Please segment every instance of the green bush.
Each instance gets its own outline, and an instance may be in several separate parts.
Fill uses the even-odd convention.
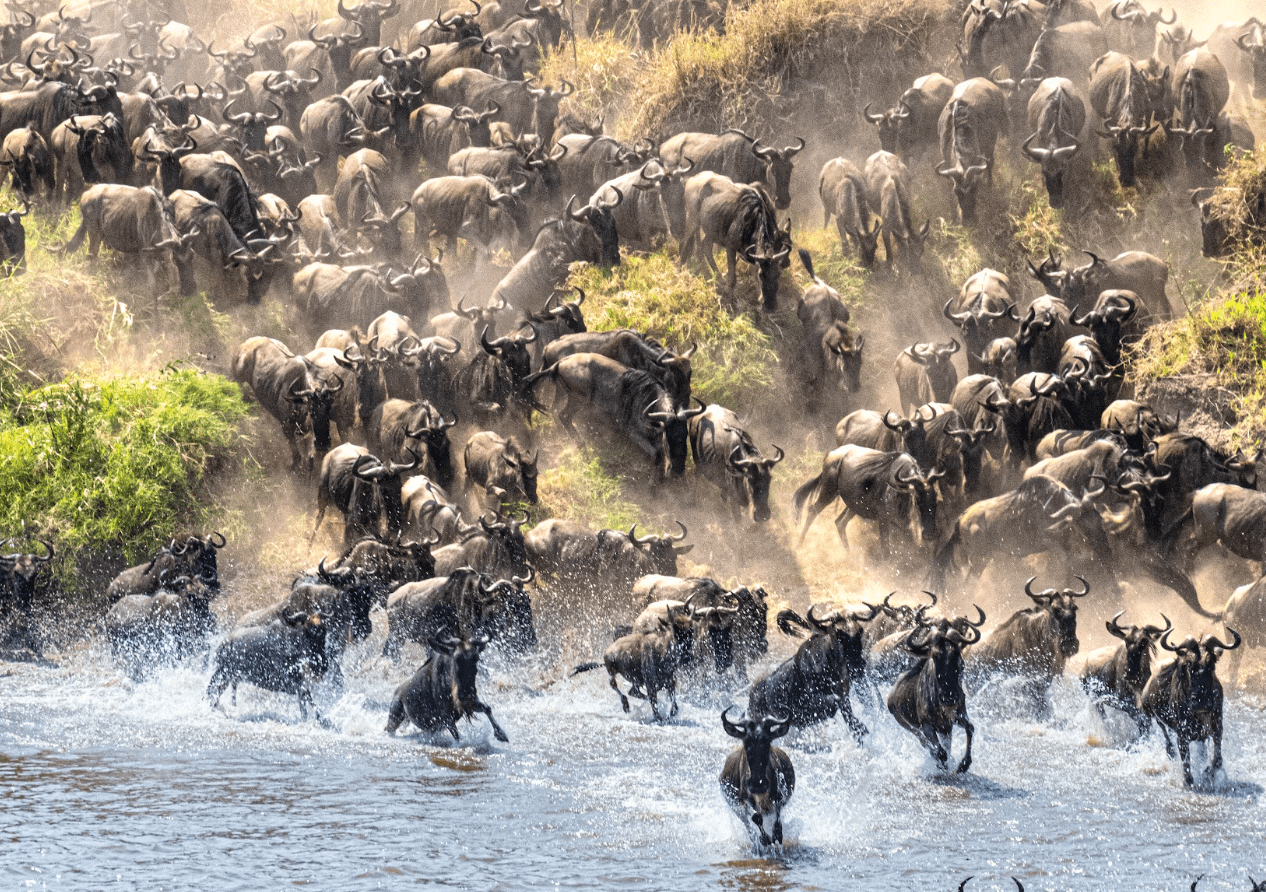
[[[696,342],[699,346],[692,359],[694,392],[707,402],[716,402],[740,412],[753,404],[775,382],[774,373],[778,360],[768,336],[757,328],[749,314],[731,315],[722,307],[712,283],[678,267],[665,252],[644,256],[631,256],[614,268],[584,267],[572,274],[568,284],[583,289],[588,297],[583,307],[590,331],[631,328],[660,340],[668,348],[683,349]]]
[[[75,378],[29,391],[10,392],[0,406],[0,530],[11,536],[21,531],[51,539],[59,554],[55,565],[59,587],[72,593],[80,589],[74,573],[80,561],[110,556],[138,563],[177,530],[200,530],[217,520],[216,508],[206,493],[210,477],[240,455],[237,422],[248,413],[237,386],[222,377],[169,368],[158,374],[100,379]]]

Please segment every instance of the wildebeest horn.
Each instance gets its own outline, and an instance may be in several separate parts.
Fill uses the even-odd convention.
[[[217,531],[211,534],[208,538],[208,540],[213,547],[218,550],[226,546],[226,538],[220,533]],[[219,540],[218,544],[214,541],[217,537]]]
[[[1082,585],[1082,591],[1078,592],[1075,592],[1071,590],[1064,590],[1063,593],[1072,597],[1083,597],[1089,593],[1090,589],[1089,583],[1082,577],[1076,574],[1074,578],[1080,581]]]
[[[1126,612],[1122,610],[1105,623],[1107,631],[1115,637],[1124,639],[1128,634],[1127,629],[1121,627],[1118,623],[1119,618]]]
[[[1152,625],[1146,626],[1145,631],[1151,636],[1158,636],[1170,631],[1173,627],[1172,621],[1163,613],[1161,615],[1166,624],[1163,629]]]
[[[728,719],[728,711],[734,707],[728,707],[721,713],[721,721],[723,728],[728,735],[739,739],[743,739],[746,733],[748,725],[746,721],[733,722]]]
[[[636,535],[636,531],[637,523],[634,523],[631,527],[628,535],[631,541],[637,545],[642,545],[649,544],[657,540],[658,537],[652,535],[639,538]]]
[[[1228,644],[1223,642],[1215,636],[1211,635],[1206,636],[1204,643],[1206,650],[1215,647],[1225,650],[1231,650],[1240,646],[1242,642],[1241,636],[1232,628],[1226,626],[1226,630],[1233,638],[1235,642]]]
[[[816,605],[811,605],[806,613],[806,618],[812,625],[821,630],[826,630],[830,628],[830,617],[824,620],[816,617],[815,613]]]
[[[884,120],[884,115],[870,112],[870,108],[872,103],[868,102],[863,109],[863,114],[868,121],[874,124],[878,124]]]

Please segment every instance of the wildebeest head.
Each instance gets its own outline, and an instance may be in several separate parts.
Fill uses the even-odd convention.
[[[1266,100],[1266,27],[1255,16],[1245,23],[1246,30],[1236,38],[1236,44],[1251,60],[1253,75],[1253,96],[1259,100]]]
[[[307,369],[306,380],[296,380],[284,397],[290,402],[304,407],[313,433],[315,448],[321,456],[331,448],[330,430],[330,419],[334,395],[340,391],[344,385],[342,378],[336,375],[331,375],[327,378],[319,377],[319,368],[306,357],[301,357]]]
[[[927,467],[935,464],[936,456],[929,443],[926,428],[926,424],[935,418],[934,409],[928,417],[924,417],[924,407],[920,406],[911,418],[906,418],[891,410],[885,412],[882,419],[883,425],[900,438],[901,450],[909,455],[921,466]]]
[[[936,168],[937,173],[952,181],[954,194],[958,204],[962,224],[969,225],[975,223],[979,190],[989,170],[989,164],[982,159],[980,163],[972,164],[965,168],[943,164]]]
[[[1151,657],[1160,638],[1172,629],[1172,623],[1162,614],[1167,626],[1163,628],[1150,626],[1119,625],[1118,621],[1125,611],[1121,611],[1105,623],[1108,633],[1124,641],[1125,679],[1132,689],[1141,691],[1151,675]]]
[[[640,537],[636,535],[637,523],[633,524],[628,534],[629,539],[633,545],[649,557],[652,567],[649,572],[673,576],[677,575],[677,557],[693,549],[693,544],[683,546],[675,544],[684,540],[688,533],[687,527],[681,521],[675,521],[681,531],[679,535],[666,535],[662,536],[648,535]]]
[[[29,213],[30,207],[24,200],[23,209],[0,214],[0,269],[6,274],[20,275],[25,272],[25,229],[21,219]]]
[[[500,190],[490,192],[484,200],[489,206],[505,214],[513,224],[515,231],[516,247],[519,252],[524,253],[530,249],[534,236],[526,203],[523,199],[523,193],[528,189],[528,183],[524,182],[517,185],[503,186]]]
[[[1216,675],[1216,666],[1218,659],[1224,651],[1234,649],[1242,645],[1242,638],[1235,630],[1228,627],[1226,631],[1233,637],[1231,643],[1225,643],[1213,635],[1205,634],[1199,642],[1190,635],[1176,645],[1169,643],[1170,631],[1166,631],[1160,640],[1161,648],[1175,654],[1179,670],[1187,675],[1187,689],[1182,707],[1187,713],[1221,714],[1223,693]]]
[[[778,210],[786,210],[791,205],[790,181],[793,170],[793,158],[807,145],[802,138],[796,137],[798,145],[788,146],[781,150],[768,146],[762,146],[759,140],[754,140],[751,145],[751,151],[766,164],[766,181],[769,185],[773,194],[775,206]]]
[[[616,196],[614,200],[607,199],[604,194],[596,197],[583,207],[574,208],[575,196],[568,200],[566,212],[571,219],[587,224],[599,240],[601,247],[600,264],[611,266],[620,264],[618,233],[612,211],[623,201],[623,193],[616,187],[609,188]]]
[[[280,121],[284,110],[270,98],[267,103],[272,106],[272,113],[264,112],[255,113],[247,112],[234,112],[232,108],[237,100],[233,98],[225,105],[223,111],[224,120],[238,129],[243,149],[261,153],[266,151],[265,140],[266,132],[269,126]]]
[[[656,360],[658,378],[676,406],[684,406],[689,403],[692,380],[692,366],[690,361],[697,349],[697,344],[693,344],[685,350],[677,353],[664,347]]]
[[[1041,170],[1049,198],[1049,203],[1052,208],[1058,209],[1064,206],[1064,193],[1065,179],[1072,157],[1080,150],[1080,144],[1074,137],[1068,145],[1059,145],[1048,147],[1034,146],[1033,143],[1040,135],[1034,132],[1021,146],[1022,152],[1033,161],[1041,165]]]
[[[789,258],[791,249],[790,218],[785,227],[777,230],[772,245],[765,243],[763,234],[758,238],[757,243],[746,248],[742,256],[749,263],[757,267],[762,297],[762,309],[771,313],[776,311],[779,280],[783,269],[789,266]]]
[[[695,596],[691,595],[685,603],[689,607],[696,638],[705,637],[713,654],[715,671],[719,674],[726,672],[733,664],[734,640],[734,624],[739,610],[737,606],[726,604],[702,607],[696,607],[692,603]]]
[[[648,424],[663,435],[671,475],[677,477],[684,475],[689,440],[688,419],[704,414],[706,407],[696,396],[697,409],[673,407],[670,400],[662,398],[645,407],[644,415]]]
[[[921,540],[925,545],[935,542],[937,527],[937,499],[936,481],[945,476],[946,472],[938,468],[927,472],[922,472],[916,467],[907,467],[897,466],[887,484],[890,488],[908,493],[912,499],[914,510],[920,530]]]
[[[53,546],[47,541],[39,540],[46,552],[43,556],[32,553],[18,552],[0,556],[0,584],[7,580],[10,590],[9,595],[24,613],[30,610],[40,573],[48,567],[55,555]]]
[[[863,610],[832,611],[820,619],[816,614],[816,605],[811,606],[805,615],[813,636],[825,638],[826,645],[846,669],[850,678],[859,678],[865,672],[866,666],[864,650],[866,625],[882,612],[882,605],[863,604]]]
[[[770,758],[773,741],[783,736],[790,730],[792,720],[767,717],[757,720],[742,720],[735,722],[728,719],[729,708],[721,714],[722,727],[727,734],[741,741],[749,770],[743,807],[748,810],[749,817],[759,834],[761,845],[766,846],[783,843],[783,828],[780,818],[783,794],[775,777]]]
[[[451,708],[460,716],[468,714],[479,701],[476,682],[479,656],[490,641],[488,636],[482,634],[470,639],[448,636],[428,638],[427,644],[432,650],[452,659],[450,683]]]
[[[552,139],[561,100],[574,92],[574,85],[565,80],[561,80],[562,87],[558,91],[548,86],[543,88],[527,87],[526,91],[533,101],[532,130],[543,139]],[[526,83],[531,83],[534,78],[530,78]]]
[[[902,128],[911,115],[910,109],[903,101],[899,101],[897,106],[880,113],[874,113],[870,111],[871,103],[867,103],[863,110],[864,115],[868,121],[877,127],[882,149],[893,154],[899,153],[900,136]]]
[[[188,574],[199,579],[210,588],[216,590],[220,588],[217,557],[218,550],[226,545],[226,538],[220,532],[214,532],[205,536],[188,536],[182,544],[173,539],[169,547],[174,556],[183,557]]]
[[[746,586],[740,586],[730,591],[727,595],[737,604],[739,612],[735,621],[735,636],[740,646],[747,645],[757,653],[764,654],[768,649],[767,626],[768,602],[768,594],[760,584],[753,588]]]
[[[492,637],[502,642],[506,648],[515,653],[522,653],[535,647],[537,643],[531,599],[524,587],[535,579],[535,571],[530,570],[526,577],[513,576],[511,580],[499,580],[487,586],[481,580],[481,590],[492,609],[489,621],[485,627],[492,633]]]
[[[1066,657],[1076,654],[1079,646],[1076,630],[1076,604],[1073,599],[1086,596],[1090,589],[1089,584],[1080,576],[1076,577],[1082,584],[1082,591],[1049,589],[1036,593],[1031,588],[1035,576],[1026,581],[1025,592],[1049,618],[1051,635],[1057,640],[1060,653]]]
[[[155,138],[155,132],[151,129],[146,135],[139,157],[158,166],[160,186],[163,195],[168,195],[180,187],[181,171],[180,159],[197,151],[197,143],[192,137],[184,135],[185,143],[174,147],[158,143]]]
[[[1048,517],[1052,522],[1047,528],[1049,532],[1062,538],[1068,550],[1080,550],[1091,560],[1106,560],[1111,553],[1111,548],[1102,519],[1097,509],[1097,501],[1107,488],[1101,483],[1097,488],[1079,497],[1065,489],[1054,494],[1047,507]]]
[[[401,463],[374,461],[363,467],[359,460],[353,471],[356,478],[369,484],[378,490],[388,532],[394,535],[401,533],[404,526],[404,515],[401,497],[401,491],[403,484],[403,475],[417,468],[420,462],[418,453],[405,449],[410,457],[410,462]]]
[[[529,329],[529,334],[499,337],[489,341],[488,336],[488,328],[486,325],[480,335],[480,344],[488,354],[501,358],[510,372],[517,390],[521,382],[531,373],[531,355],[527,348],[532,343],[536,341],[538,336],[535,329]]]
[[[108,113],[88,126],[81,126],[82,118],[73,115],[67,122],[67,128],[79,138],[76,147],[77,157],[86,185],[104,180],[127,184],[132,182],[134,161],[124,133],[122,122],[112,113]]]
[[[779,446],[774,446],[775,454],[774,458],[764,458],[745,435],[732,429],[726,429],[740,438],[727,457],[726,468],[729,474],[740,481],[747,499],[751,506],[753,520],[759,523],[768,521],[771,515],[768,502],[772,468],[786,456]]]
[[[921,671],[934,685],[942,702],[951,703],[962,697],[962,648],[978,642],[981,636],[980,629],[986,618],[984,612],[977,607],[978,621],[974,622],[962,617],[951,620],[943,618],[930,624],[920,624],[910,631],[902,643],[904,647],[924,661]]]
[[[832,371],[832,378],[836,386],[841,390],[848,393],[859,393],[861,385],[860,381],[865,335],[851,331],[846,323],[836,320],[823,335],[821,346],[825,366]]]

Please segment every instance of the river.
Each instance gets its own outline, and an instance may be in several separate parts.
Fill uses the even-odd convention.
[[[591,889],[652,890],[952,890],[970,874],[969,890],[1013,889],[1014,875],[1030,890],[1185,890],[1202,873],[1201,890],[1250,890],[1247,874],[1266,875],[1266,718],[1258,705],[1236,697],[1226,707],[1225,773],[1209,788],[1185,792],[1157,734],[1128,749],[1118,744],[1127,724],[1110,717],[1106,729],[1075,684],[1057,684],[1050,719],[1018,717],[1004,690],[968,701],[978,731],[972,771],[959,779],[941,776],[913,739],[872,701],[858,711],[873,733],[859,748],[839,721],[789,739],[799,782],[786,814],[788,844],[779,858],[758,858],[719,794],[716,776],[732,744],[717,720],[727,695],[687,695],[671,723],[653,724],[644,705],[624,717],[602,671],[570,679],[558,668],[489,666],[479,690],[509,734],[509,744],[494,743],[485,720],[463,728],[463,742],[382,732],[391,690],[411,669],[378,659],[375,639],[349,652],[344,692],[324,691],[325,725],[301,721],[294,699],[243,687],[236,707],[210,708],[204,697],[207,673],[200,664],[167,669],[139,686],[124,679],[97,647],[62,654],[54,667],[10,663],[0,679],[0,886],[6,889],[266,890],[288,886],[344,890],[425,886],[479,890]]]

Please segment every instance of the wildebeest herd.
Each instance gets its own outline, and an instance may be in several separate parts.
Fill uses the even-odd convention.
[[[375,609],[386,611],[386,659],[417,643],[430,655],[393,695],[387,725],[458,734],[457,719],[486,714],[499,741],[508,739],[475,689],[480,654],[492,646],[513,658],[537,647],[532,598],[546,587],[615,613],[616,636],[601,658],[573,670],[605,669],[626,713],[630,696],[647,699],[656,720],[675,714],[678,677],[743,687],[767,651],[769,592],[678,573],[688,531],[595,530],[559,517],[531,526],[540,469],[558,446],[533,419],[545,414],[592,448],[577,420],[646,454],[646,476],[669,491],[692,463],[734,524],[770,521],[772,473],[788,453],[756,436],[738,413],[693,393],[691,359],[700,345],[671,347],[645,332],[587,330],[583,293],[566,285],[572,264],[617,265],[625,252],[677,244],[682,265],[698,259],[733,296],[739,259],[755,270],[760,319],[775,313],[794,246],[787,210],[800,139],[772,141],[742,132],[653,134],[625,143],[560,108],[575,87],[538,81],[541,60],[571,36],[571,17],[560,0],[473,4],[425,18],[398,0],[364,0],[295,33],[294,21],[266,25],[218,49],[189,26],[182,1],[92,2],[43,11],[14,6],[0,39],[8,92],[0,93],[1,161],[27,206],[53,211],[78,198],[82,222],[63,250],[111,248],[189,293],[203,287],[228,305],[280,294],[292,314],[290,342],[252,336],[232,356],[231,375],[280,426],[295,474],[315,484],[314,540],[331,506],[343,517],[344,552],[296,579],[285,597],[216,635],[219,536],[181,536],[110,585],[104,627],[117,662],[133,678],[213,644],[208,698],[245,684],[295,695],[306,717],[317,681],[340,681],[346,647],[371,637]],[[796,774],[776,738],[840,714],[860,743],[868,732],[850,698],[885,693],[889,712],[947,769],[954,725],[966,734],[959,773],[973,764],[966,695],[998,675],[1021,677],[1040,712],[1049,685],[1078,653],[1077,598],[1120,603],[1124,584],[1166,587],[1226,632],[1184,636],[1159,614],[1106,623],[1120,645],[1084,657],[1077,671],[1097,702],[1175,739],[1186,785],[1194,784],[1189,744],[1212,740],[1207,780],[1222,766],[1221,654],[1266,641],[1266,579],[1238,590],[1219,613],[1204,608],[1189,575],[1198,551],[1217,542],[1266,571],[1266,496],[1256,492],[1258,455],[1223,452],[1127,392],[1125,362],[1147,328],[1182,311],[1167,292],[1167,262],[1138,250],[1076,264],[1052,253],[1028,267],[1044,294],[1028,302],[1006,274],[984,268],[940,304],[945,339],[911,344],[895,355],[896,406],[857,408],[867,341],[838,293],[797,249],[809,280],[795,307],[801,333],[796,373],[808,417],[835,426],[836,446],[789,501],[805,535],[820,512],[840,502],[839,540],[856,517],[878,532],[880,557],[918,564],[931,599],[779,611],[776,627],[799,642],[793,655],[749,685],[747,718],[720,717],[725,732],[741,741],[721,773],[722,792],[761,844],[778,843]],[[864,159],[833,158],[820,169],[819,198],[847,254],[917,275],[932,228],[915,220],[914,184],[927,172],[944,178],[966,226],[992,187],[998,145],[1038,165],[1050,206],[1058,209],[1099,142],[1124,187],[1145,180],[1208,188],[1233,147],[1251,149],[1252,130],[1232,109],[1266,95],[1266,47],[1258,20],[1220,25],[1205,41],[1133,0],[1096,10],[1087,0],[973,0],[961,14],[960,71],[922,76],[885,111],[864,110],[884,148]],[[985,634],[985,611],[942,611],[995,561],[1040,554],[1078,587],[1023,590],[1033,603]],[[4,596],[27,616],[52,547],[0,556]],[[686,16],[665,0],[640,11],[611,2],[590,5],[593,28],[635,17],[651,46]],[[485,294],[451,300],[448,270],[478,279],[504,251],[513,264]],[[23,269],[22,210],[0,218],[8,265]],[[1157,645],[1174,658],[1153,666]]]

